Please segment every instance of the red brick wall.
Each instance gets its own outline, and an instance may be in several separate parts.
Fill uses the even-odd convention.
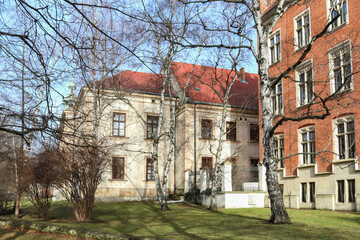
[[[321,98],[325,98],[330,95],[329,68],[329,59],[328,50],[337,45],[347,40],[351,39],[352,68],[354,72],[359,70],[360,51],[360,1],[356,0],[348,0],[348,6],[349,22],[345,25],[335,30],[328,33],[314,44],[311,51],[304,60],[313,59],[314,93],[320,93]],[[341,95],[338,100],[334,100],[328,103],[328,108],[331,109],[331,115],[322,120],[307,120],[299,122],[286,122],[276,130],[276,133],[284,133],[285,149],[285,156],[299,152],[298,145],[298,130],[306,125],[315,125],[316,143],[316,150],[321,150],[334,151],[333,146],[333,140],[331,137],[333,129],[333,119],[344,114],[350,113],[354,114],[355,120],[356,139],[360,136],[360,75],[356,73],[353,77],[353,90]],[[291,7],[275,26],[274,31],[280,28],[281,32],[282,56],[282,61],[270,67],[270,76],[275,76],[288,67],[294,64],[302,54],[302,50],[295,52],[294,44],[294,18],[308,8],[310,8],[311,34],[312,37],[321,31],[327,22],[327,15],[326,0],[312,0],[309,4],[297,5]],[[289,79],[283,79],[284,116],[299,117],[309,109],[305,108],[297,108],[296,103],[296,83]],[[299,156],[294,156],[285,160],[286,176],[296,175]],[[331,171],[331,165],[328,161],[324,161],[317,157],[317,162],[318,172],[327,172]],[[334,159],[333,154],[325,153],[321,156],[330,160]],[[324,112],[320,106],[313,106],[310,110]],[[356,148],[358,153],[360,150],[360,141],[358,141]],[[295,73],[293,70],[290,75],[295,80]],[[263,156],[263,149],[260,145],[260,156]]]

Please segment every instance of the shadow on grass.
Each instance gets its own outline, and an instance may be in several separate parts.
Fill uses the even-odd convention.
[[[270,209],[237,209],[221,210],[217,211],[209,210],[201,206],[188,204],[184,203],[170,204],[170,211],[160,211],[160,205],[151,202],[120,202],[116,203],[96,203],[94,209],[92,217],[92,222],[86,223],[77,223],[73,215],[71,207],[64,203],[57,203],[53,205],[49,216],[56,218],[50,221],[87,229],[98,229],[103,231],[116,232],[141,237],[147,237],[179,239],[352,239],[360,234],[360,230],[345,230],[340,227],[350,225],[349,229],[360,219],[360,215],[353,216],[344,214],[330,215],[334,218],[339,218],[339,222],[338,226],[332,226],[327,222],[318,225],[310,223],[319,220],[326,221],[327,213],[317,210],[307,211],[291,210],[289,214],[294,216],[292,224],[276,225],[268,222],[270,215]]]
[[[29,230],[16,230],[16,231],[10,228],[0,228],[0,239],[9,240],[14,240],[19,238],[20,237],[25,235],[28,231]],[[16,234],[12,234],[12,233],[16,232],[14,233]],[[11,236],[8,235],[10,235],[11,233]]]

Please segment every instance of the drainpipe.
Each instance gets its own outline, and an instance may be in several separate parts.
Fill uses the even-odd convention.
[[[194,189],[195,191],[197,187],[196,186],[196,179],[197,165],[196,148],[196,137],[197,139],[196,134],[196,103],[194,103]]]
[[[177,128],[177,100],[176,98],[175,105],[175,128],[176,130],[174,132],[174,146],[175,144],[174,149],[174,195],[178,194],[177,193],[176,180],[176,168],[177,152],[176,136]]]

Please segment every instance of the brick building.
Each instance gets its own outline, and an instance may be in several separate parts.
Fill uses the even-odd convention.
[[[293,208],[308,208],[342,210],[360,210],[360,171],[358,157],[360,142],[356,141],[360,134],[360,107],[359,103],[360,77],[357,73],[359,69],[360,25],[360,0],[304,0],[289,8],[273,29],[272,33],[269,37],[270,55],[270,77],[276,76],[296,62],[308,47],[312,39],[323,30],[327,23],[332,22],[324,35],[316,41],[302,62],[275,86],[272,92],[272,105],[275,123],[284,117],[291,117],[300,121],[286,121],[276,129],[273,141],[273,151],[278,162],[278,176],[286,207]],[[263,19],[270,19],[277,2],[276,0],[261,0],[261,10]],[[264,155],[263,150],[260,146],[260,156]],[[333,9],[335,1],[337,10]]]

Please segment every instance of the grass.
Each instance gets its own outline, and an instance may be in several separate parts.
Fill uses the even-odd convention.
[[[92,217],[92,222],[86,223],[76,223],[71,207],[65,202],[55,202],[50,210],[48,223],[67,226],[76,228],[95,229],[111,232],[117,232],[130,235],[172,239],[358,239],[360,235],[360,214],[353,212],[338,212],[315,210],[295,210],[289,209],[288,212],[292,220],[292,224],[276,225],[268,223],[270,209],[258,209],[254,208],[244,209],[224,209],[214,212],[195,205],[179,204],[171,204],[168,212],[159,211],[159,206],[151,202],[96,203]],[[35,218],[34,209],[28,206],[25,210],[28,214],[22,218],[36,221],[42,221]]]
[[[34,231],[14,229],[15,228],[0,228],[0,239],[3,240],[10,240],[14,239],[21,240],[49,240],[75,240],[80,239],[74,237],[55,234],[38,233]]]

